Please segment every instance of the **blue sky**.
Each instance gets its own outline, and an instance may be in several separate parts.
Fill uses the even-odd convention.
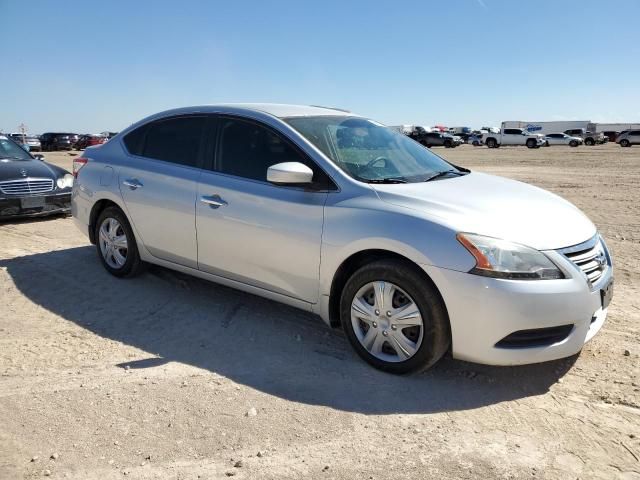
[[[5,59],[0,76],[0,130],[13,132],[22,121],[35,133],[59,130],[90,132],[120,129],[149,114],[172,107],[222,102],[275,102],[329,105],[346,108],[389,124],[409,123],[481,126],[498,124],[503,120],[533,120],[590,119],[596,121],[640,122],[640,1],[569,1],[461,0],[418,2],[324,0],[272,1],[58,1],[0,0],[0,41]]]

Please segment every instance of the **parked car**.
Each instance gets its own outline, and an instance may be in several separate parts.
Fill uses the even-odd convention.
[[[37,152],[41,151],[41,145],[40,141],[38,137],[26,135],[21,133],[12,133],[8,135],[8,136],[17,143],[26,146],[27,151]]]
[[[609,131],[604,131],[602,132],[603,134],[607,139],[607,141],[616,142],[617,136],[618,136],[620,132],[616,131],[608,130]]]
[[[483,139],[481,134],[472,133],[469,137],[468,136],[467,143],[472,145],[475,146],[481,146],[483,143]]]
[[[548,191],[519,182],[469,170],[450,163],[400,133],[362,117],[340,110],[306,106],[248,104],[181,108],[152,115],[132,125],[109,142],[87,150],[74,160],[73,215],[77,226],[90,238],[105,269],[118,278],[138,274],[147,261],[314,312],[332,327],[342,326],[355,351],[373,366],[396,374],[429,368],[451,347],[453,357],[474,362],[507,365],[541,362],[573,355],[603,327],[612,293],[613,268],[608,249],[593,223],[573,205]]]
[[[488,132],[483,135],[483,143],[487,145],[490,148],[497,148],[500,146],[526,146],[529,148],[538,148],[546,143],[544,136],[538,134],[534,134],[520,128],[504,128],[499,130],[499,133]]]
[[[71,133],[58,133],[48,132],[41,135],[40,138],[41,146],[43,151],[72,150],[73,146],[78,141],[78,135]]]
[[[40,216],[54,214],[69,213],[73,178],[71,174],[60,167],[44,162],[40,157],[34,157],[19,145],[7,136],[0,135],[0,220],[24,216]]]
[[[629,147],[633,145],[637,145],[640,144],[640,130],[628,130],[620,133],[616,139],[616,143],[623,147]]]
[[[422,138],[421,143],[425,146],[429,147],[438,146],[443,146],[446,148],[454,148],[460,145],[462,142],[461,138],[457,136],[454,136],[448,133],[435,132],[427,132]]]
[[[89,134],[85,135],[80,135],[77,141],[73,146],[74,149],[79,150],[83,150],[90,146],[100,145],[106,142],[107,138],[101,135]]]
[[[568,135],[564,133],[552,133],[545,136],[546,144],[547,146],[564,145],[568,145],[572,147],[576,147],[583,144],[583,139],[579,137],[573,137]]]
[[[606,138],[603,132],[598,133],[590,131],[580,128],[574,129],[569,129],[562,132],[568,135],[582,138],[585,145],[592,146],[597,144],[601,144],[606,143],[607,136]]]

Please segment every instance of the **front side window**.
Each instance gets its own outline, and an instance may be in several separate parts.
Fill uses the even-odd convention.
[[[253,180],[266,181],[268,168],[273,165],[286,162],[299,162],[305,164],[314,170],[314,183],[317,179],[317,170],[293,145],[271,130],[259,124],[245,120],[225,118],[221,120],[219,135],[216,171]]]
[[[400,183],[424,181],[441,172],[460,172],[454,167],[417,142],[398,132],[370,120],[357,117],[339,116],[317,116],[315,117],[294,117],[283,119],[319,149],[340,168],[355,179],[367,182],[396,182]]]

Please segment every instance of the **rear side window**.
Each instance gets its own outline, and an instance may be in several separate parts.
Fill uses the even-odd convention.
[[[522,131],[518,129],[505,129],[504,132],[504,134],[509,134],[518,135],[522,133]]]
[[[187,166],[197,167],[199,149],[205,122],[205,117],[188,116],[190,117],[181,117],[158,121],[149,125],[146,131],[142,156]]]

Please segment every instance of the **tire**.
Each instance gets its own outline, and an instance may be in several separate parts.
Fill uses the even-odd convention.
[[[497,148],[497,141],[493,138],[489,138],[488,140],[487,138],[486,144],[488,148]]]
[[[130,225],[124,213],[118,207],[108,207],[101,212],[96,223],[95,230],[96,247],[98,255],[103,265],[108,272],[117,277],[132,277],[142,272],[144,265],[140,258],[134,234]],[[117,248],[114,239],[124,237],[126,242],[124,247]],[[112,253],[110,253],[106,243],[110,244]],[[103,225],[105,226],[105,232],[100,232]],[[107,234],[111,238],[104,238],[103,233]],[[117,222],[117,228],[115,223],[109,223],[113,221]]]
[[[448,140],[444,142],[444,147],[447,148],[451,148],[452,146],[452,142]]]
[[[595,145],[595,143],[594,139],[590,138],[588,138],[584,140],[585,145],[591,146]]]
[[[536,140],[532,139],[528,139],[526,142],[526,146],[529,148],[535,148],[537,147],[537,143]]]
[[[578,147],[578,142],[575,140],[571,140],[569,144],[570,147]]]
[[[360,357],[375,368],[394,374],[406,374],[424,370],[435,364],[446,352],[451,342],[450,325],[445,305],[434,285],[429,281],[411,264],[395,260],[378,260],[364,266],[357,270],[348,280],[342,292],[340,303],[340,316],[343,328],[352,346]],[[391,300],[392,308],[387,311],[383,301],[375,301],[375,285],[385,285],[377,291],[387,293],[386,301]],[[418,316],[410,316],[405,313],[406,319],[398,318],[385,312],[408,312],[405,308],[416,311]],[[395,322],[402,322],[407,326],[399,328]],[[399,349],[400,341],[408,350]],[[420,326],[409,326],[414,322],[420,322]],[[368,342],[370,346],[370,350],[364,346],[363,342]],[[382,293],[377,298],[386,298]],[[372,337],[368,335],[370,331],[374,332]],[[381,306],[381,310],[376,310],[377,305]]]
[[[475,140],[477,141],[473,141],[472,145],[475,147],[479,146],[480,145],[479,141]]]
[[[624,139],[620,141],[620,146],[623,147],[629,147],[631,146],[629,141],[628,139]]]

